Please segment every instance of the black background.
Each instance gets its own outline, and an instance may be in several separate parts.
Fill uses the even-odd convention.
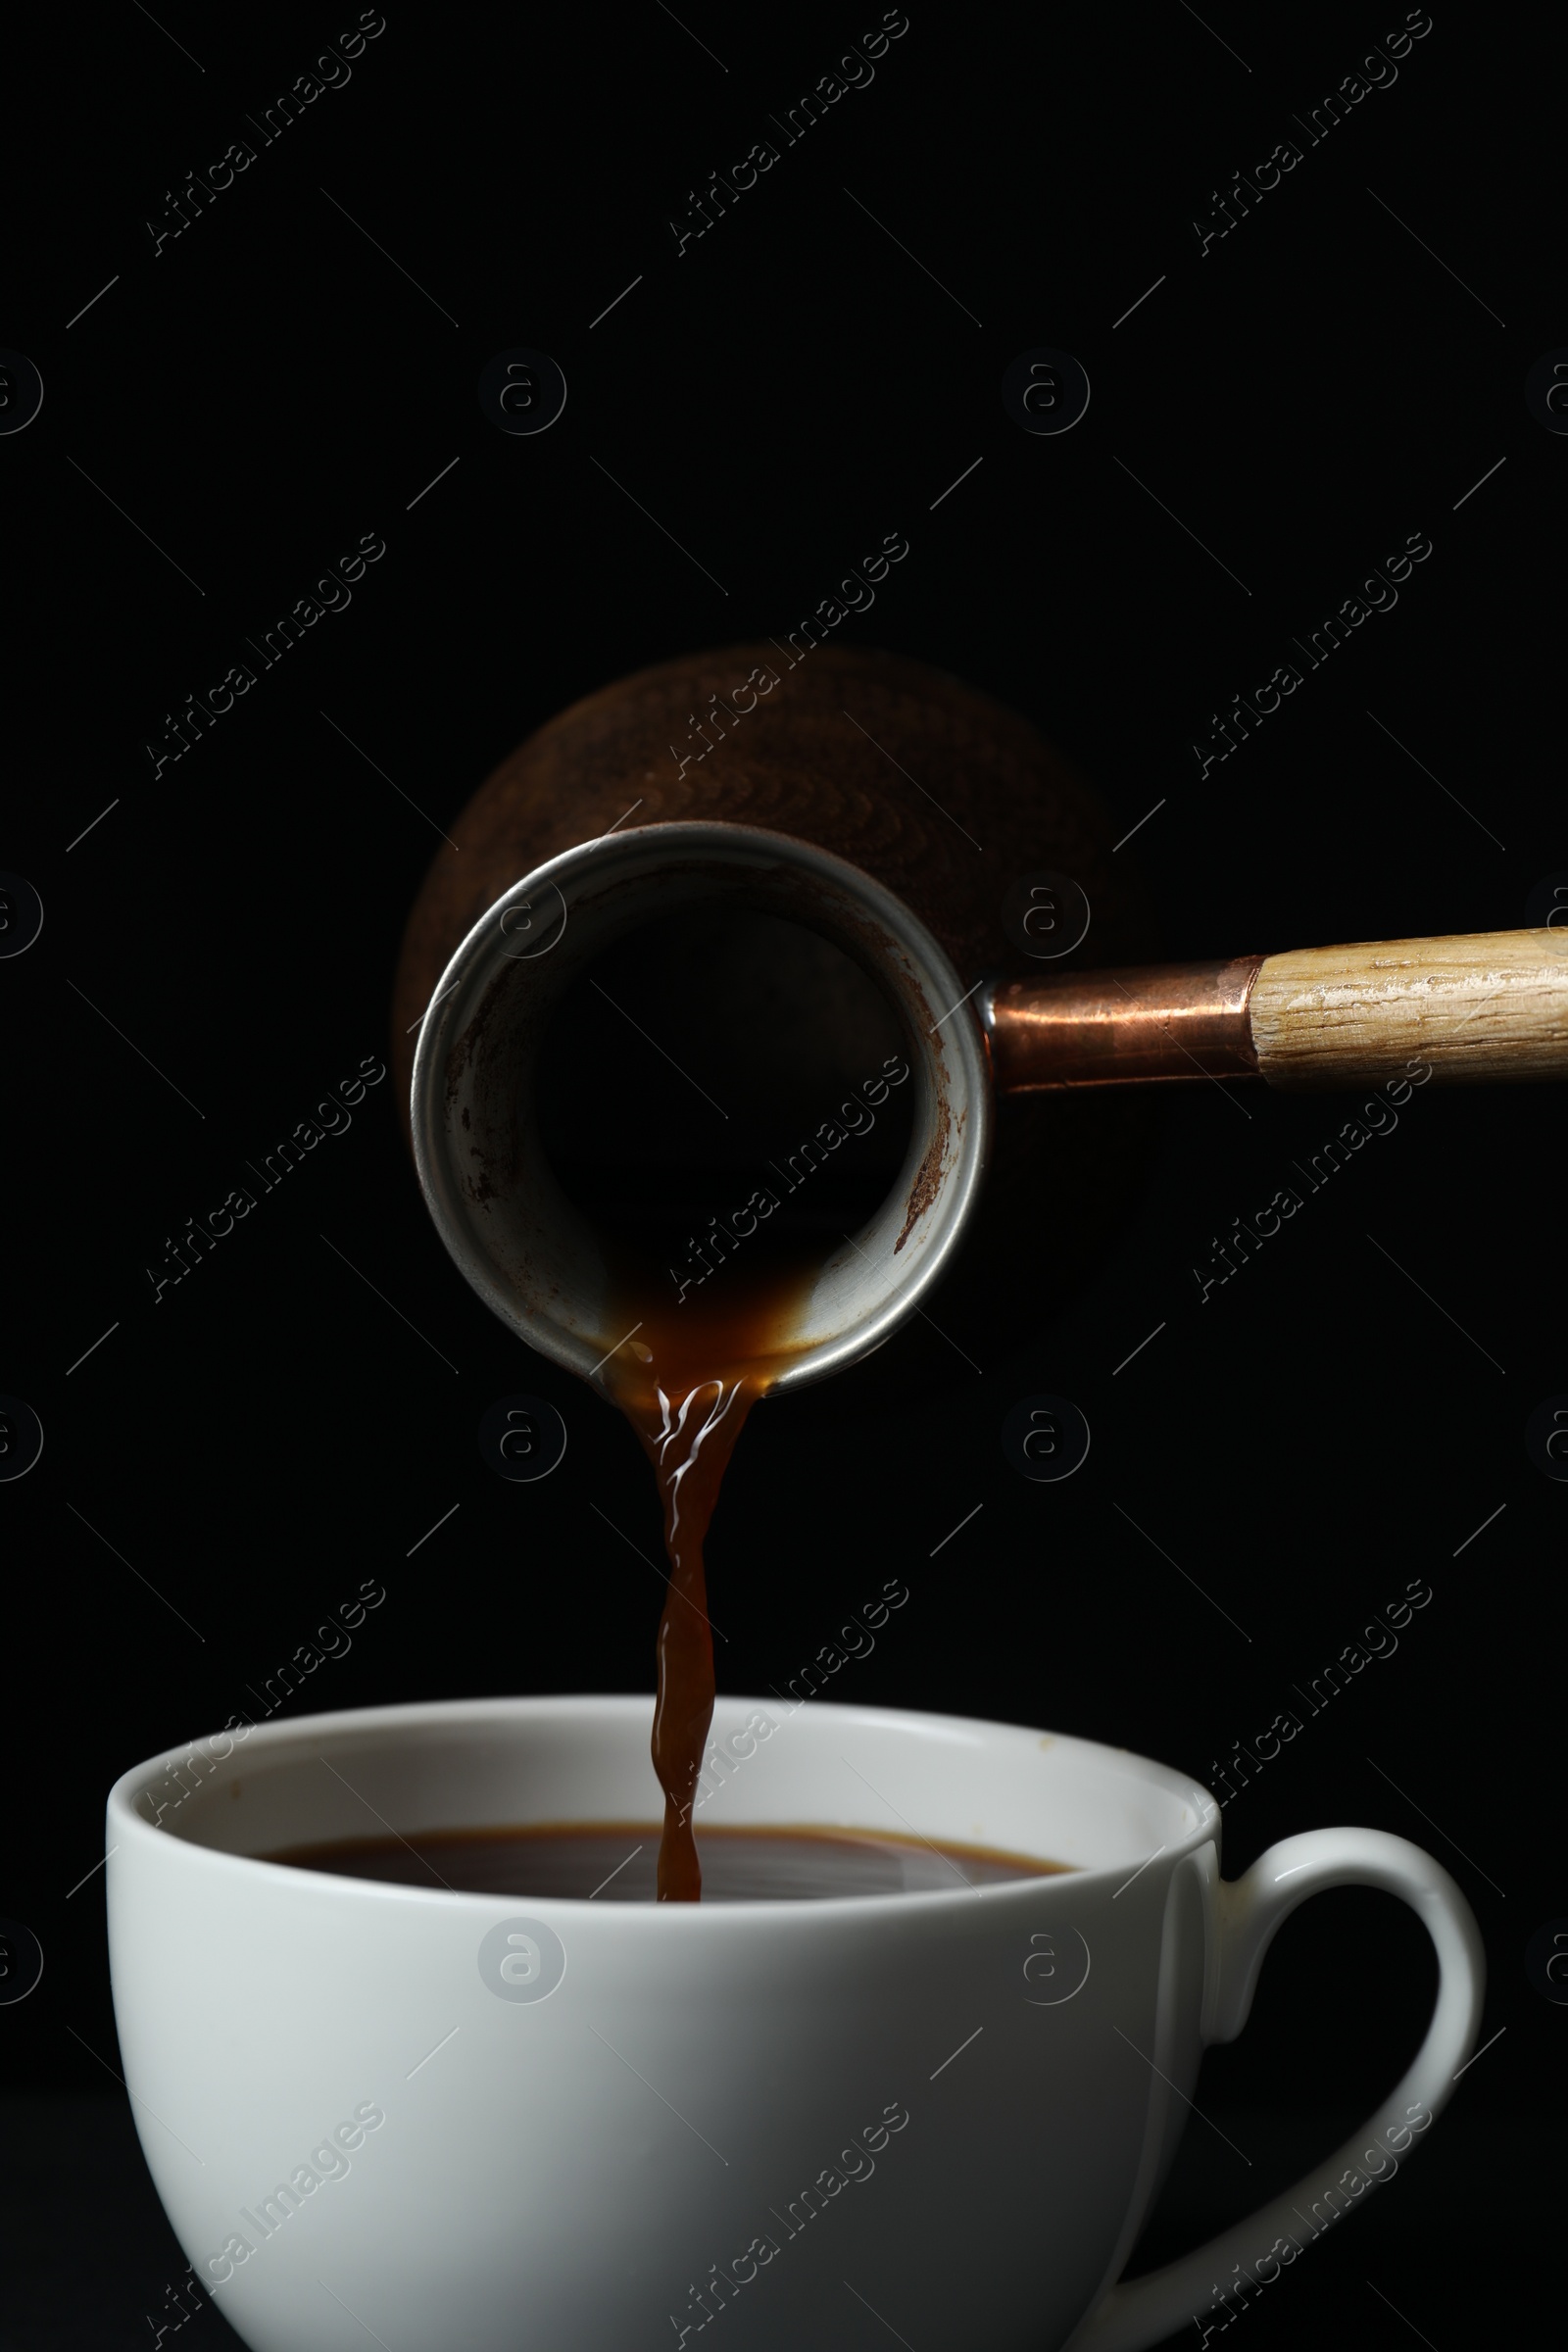
[[[180,2264],[125,2134],[97,1876],[104,1792],[129,1763],[219,1725],[368,1577],[388,1596],[295,1708],[525,1690],[650,1690],[659,1587],[589,1503],[656,1547],[655,1493],[632,1436],[598,1399],[515,1345],[456,1275],[418,1197],[387,1083],[192,1276],[153,1304],[165,1245],[368,1055],[389,1059],[388,994],[403,921],[440,836],[498,759],[573,699],[648,662],[787,629],[892,529],[911,547],[855,635],[951,669],[1028,713],[1102,792],[1148,882],[1173,957],[1521,925],[1533,885],[1568,865],[1560,794],[1561,598],[1547,566],[1568,449],[1527,414],[1524,374],[1568,333],[1544,240],[1561,217],[1546,111],[1563,71],[1561,32],[1449,11],[1320,146],[1293,126],[1404,13],[1229,10],[914,12],[875,73],[681,257],[668,226],[879,14],[459,16],[395,8],[340,87],[268,147],[245,123],[355,17],[40,19],[8,37],[11,266],[0,336],[42,370],[43,412],[0,452],[9,520],[11,776],[0,861],[42,893],[42,937],[5,965],[8,1265],[0,1383],[42,1416],[43,1459],[0,1499],[11,1567],[4,1911],[42,1938],[44,1982],[0,2023],[32,2271],[13,2283],[18,2344],[135,2342]],[[782,1685],[890,1574],[911,1598],[834,1696],[1036,1723],[1131,1746],[1206,1777],[1418,1577],[1432,1602],[1225,1813],[1232,1875],[1280,1835],[1347,1820],[1415,1838],[1451,1869],[1480,1917],[1493,1969],[1479,2059],[1411,2176],[1248,2316],[1258,2343],[1403,2336],[1397,2316],[1446,2352],[1509,2236],[1536,2227],[1567,2022],[1526,1980],[1529,1935],[1563,1911],[1561,1782],[1545,1743],[1560,1687],[1563,1488],[1527,1458],[1524,1422],[1564,1374],[1560,1307],[1562,1102],[1549,1089],[1428,1090],[1245,1270],[1201,1304],[1192,1269],[1358,1105],[1194,1088],[1168,1103],[1138,1213],[1093,1266],[1054,1229],[1018,1264],[1012,1328],[970,1330],[960,1278],[932,1304],[965,1355],[914,1339],[892,1392],[856,1373],[757,1413],[726,1489],[710,1555],[724,1688]],[[1283,1930],[1244,2040],[1206,2060],[1200,2100],[1258,2161],[1245,2174],[1196,2121],[1156,2238],[1169,2253],[1294,2175],[1379,2098],[1418,2042],[1436,1975],[1419,1924],[1388,1897],[1337,1893]],[[1413,532],[1434,543],[1398,598],[1203,781],[1189,744]],[[146,745],[368,531],[387,542],[352,598],[156,779]],[[571,1433],[564,1466],[539,1487],[503,1485],[475,1449],[485,1406],[522,1387],[554,1399]],[[1025,1484],[1001,1452],[1006,1410],[1036,1390],[1069,1396],[1094,1430],[1086,1466],[1062,1486]],[[484,362],[516,344],[554,355],[570,395],[548,435],[504,437],[475,399]],[[1038,344],[1077,354],[1094,397],[1070,435],[1028,437],[1003,412],[1004,368]],[[1190,220],[1287,135],[1303,162],[1201,258]],[[243,136],[258,160],[154,258],[167,194]]]

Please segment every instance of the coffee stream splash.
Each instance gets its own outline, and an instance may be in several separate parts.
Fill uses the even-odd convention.
[[[674,1306],[662,1296],[655,1302],[639,1285],[621,1293],[638,1330],[608,1360],[601,1377],[612,1398],[627,1416],[653,1465],[663,1508],[669,1585],[657,1638],[657,1689],[651,1756],[666,1802],[658,1868],[659,1900],[699,1901],[702,1882],[692,1815],[715,1698],[712,1631],[708,1609],[704,1546],[726,1468],[752,1407],[772,1386],[798,1345],[791,1336],[818,1269],[814,1266],[777,1270],[747,1283],[735,1268],[717,1298]]]

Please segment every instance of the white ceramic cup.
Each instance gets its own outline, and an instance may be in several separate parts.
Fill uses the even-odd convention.
[[[1447,1873],[1413,1844],[1367,1829],[1322,1830],[1285,1839],[1233,1884],[1219,1878],[1219,1808],[1184,1775],[1117,1749],[993,1723],[819,1703],[718,1701],[708,1778],[710,1823],[845,1827],[1003,1848],[1074,1866],[1063,1876],[872,1897],[681,1906],[485,1896],[310,1873],[258,1858],[298,1842],[528,1822],[657,1822],[648,1699],[589,1697],[429,1704],[334,1714],[233,1731],[124,1774],[108,1800],[108,1900],[114,1993],[124,2068],[148,2167],[194,2270],[252,2352],[515,2352],[519,2344],[612,2352],[716,2341],[732,2349],[864,2348],[889,2328],[926,2352],[1129,2352],[1278,2286],[1298,2251],[1418,2144],[1475,2043],[1485,1968],[1474,1917]],[[1383,1886],[1416,1908],[1440,1957],[1437,2006],[1417,2059],[1365,2127],[1296,2187],[1184,2260],[1125,2286],[1116,2282],[1174,2155],[1204,2045],[1240,2033],[1269,1939],[1307,1894],[1347,1884]]]

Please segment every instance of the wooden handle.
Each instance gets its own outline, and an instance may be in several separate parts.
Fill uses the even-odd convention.
[[[1543,930],[1350,945],[1214,963],[1094,972],[997,984],[980,1001],[999,1091],[1010,1095],[1151,1083],[1180,1083],[1260,1075],[1282,1090],[1351,1086],[1401,1076],[1413,1060],[1446,1083],[1568,1078],[1568,931]]]
[[[1401,1072],[1408,1059],[1426,1063],[1439,1082],[1539,1081],[1568,1076],[1568,932],[1541,929],[1293,951],[1263,960],[1247,1007],[1258,1070],[1273,1086],[1295,1089],[1374,1083]]]

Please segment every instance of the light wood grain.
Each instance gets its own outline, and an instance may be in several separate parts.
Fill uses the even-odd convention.
[[[1250,1019],[1260,1071],[1275,1087],[1300,1089],[1376,1082],[1400,1074],[1409,1060],[1428,1065],[1434,1079],[1463,1083],[1568,1078],[1568,931],[1540,929],[1466,936],[1357,944],[1278,954],[1263,961],[1250,1001]]]

